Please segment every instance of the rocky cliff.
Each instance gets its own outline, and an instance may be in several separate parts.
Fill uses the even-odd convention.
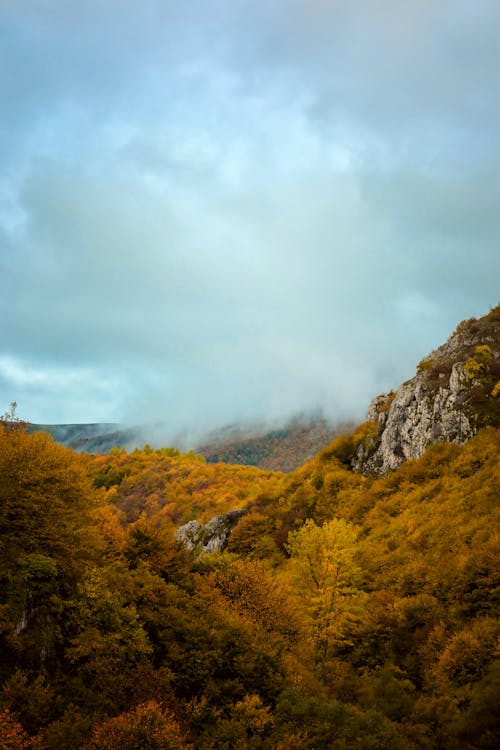
[[[418,458],[428,445],[440,441],[462,443],[471,438],[481,426],[500,426],[500,304],[482,318],[463,321],[444,344],[419,363],[415,377],[401,385],[396,392],[380,395],[372,400],[367,415],[367,420],[376,424],[376,435],[359,446],[352,462],[353,469],[366,473],[382,474],[397,467],[409,458]]]
[[[210,519],[204,526],[196,520],[192,520],[178,528],[175,534],[176,541],[189,550],[199,552],[199,554],[204,554],[217,551],[221,551],[226,548],[231,531],[243,515],[247,512],[246,509],[231,510],[229,513],[218,515]]]

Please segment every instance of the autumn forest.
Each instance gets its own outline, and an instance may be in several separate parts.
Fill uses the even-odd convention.
[[[352,470],[353,459],[375,433],[371,421],[342,437],[290,474],[250,467],[208,463],[201,456],[172,449],[113,450],[107,455],[76,454],[40,432],[32,434],[11,416],[0,425],[0,636],[1,640],[0,745],[7,750],[209,750],[265,748],[272,750],[493,750],[498,747],[500,682],[498,597],[500,584],[498,517],[500,490],[500,429],[495,420],[484,419],[489,402],[497,410],[488,379],[489,400],[481,400],[483,422],[474,437],[458,445],[440,439],[420,456],[380,475]],[[225,549],[206,554],[182,544],[174,534],[183,525],[195,519],[201,523],[238,510]],[[491,377],[492,357],[469,380]]]

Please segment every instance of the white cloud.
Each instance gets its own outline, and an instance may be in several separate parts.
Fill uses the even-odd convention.
[[[7,36],[2,56],[19,70],[16,90],[10,77],[0,76],[0,90],[6,115],[0,127],[3,147],[0,151],[0,314],[13,323],[2,332],[0,398],[27,402],[39,421],[164,416],[176,430],[246,417],[265,418],[321,406],[334,415],[361,414],[374,392],[395,386],[462,318],[483,313],[497,298],[499,217],[496,204],[499,170],[495,147],[500,99],[494,77],[500,54],[493,42],[500,14],[494,2],[441,4],[313,2],[196,2],[196,9],[174,2],[42,3],[25,1],[0,10]]]

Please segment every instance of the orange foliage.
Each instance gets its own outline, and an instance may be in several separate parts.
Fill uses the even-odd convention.
[[[24,730],[20,723],[6,706],[0,709],[0,747],[4,750],[41,750],[42,746],[41,742],[39,738],[30,738]]]
[[[124,512],[127,522],[133,522],[142,514],[158,522],[169,519],[177,524],[184,523],[195,518],[203,523],[215,515],[244,507],[262,492],[279,483],[280,475],[246,466],[233,466],[222,464],[207,464],[201,456],[187,454],[172,456],[151,449],[146,451],[134,451],[130,454],[116,452],[105,456],[85,456],[87,465],[95,486],[100,490],[103,503],[109,499]],[[114,489],[113,497],[109,498],[110,487]]]
[[[170,710],[153,699],[137,706],[132,710],[110,718],[106,719],[94,729],[91,739],[85,746],[85,750],[188,750],[191,746],[186,740],[177,721]]]

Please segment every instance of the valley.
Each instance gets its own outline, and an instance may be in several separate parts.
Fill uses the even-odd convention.
[[[77,452],[54,441],[50,435],[5,418],[0,426],[1,642],[0,736],[5,749],[26,750],[218,749],[225,748],[403,750],[492,750],[498,746],[499,638],[500,425],[499,416],[500,310],[499,306],[482,318],[463,322],[444,345],[418,365],[416,375],[394,393],[373,399],[366,422],[336,437],[296,468],[287,471],[210,461],[199,453],[149,445],[128,451],[116,444],[106,453]],[[237,459],[260,456],[262,435],[249,441],[232,433],[216,448]],[[93,440],[101,425],[53,430],[56,440]],[[296,425],[293,439],[310,452],[309,423]],[[274,449],[287,435],[264,436]],[[316,425],[316,435],[323,436],[324,424]]]

